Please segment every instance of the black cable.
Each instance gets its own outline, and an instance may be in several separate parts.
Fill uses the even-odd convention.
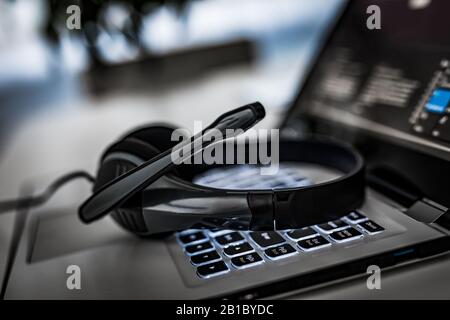
[[[15,210],[27,207],[34,207],[43,204],[50,199],[53,194],[60,188],[65,184],[75,179],[83,178],[93,183],[96,179],[90,175],[90,174],[84,171],[75,171],[64,175],[60,177],[48,186],[46,190],[42,194],[35,196],[25,197],[16,199],[0,201],[0,213],[7,211]]]
[[[15,211],[15,217],[13,225],[11,239],[9,247],[7,251],[5,267],[2,282],[2,287],[0,293],[0,300],[4,300],[5,298],[7,288],[14,264],[14,263],[22,236],[25,229],[26,222],[29,212],[29,208],[23,202],[23,206]],[[26,194],[30,194],[30,189],[28,185],[20,191],[19,195]],[[31,199],[34,197],[26,197],[25,199]]]

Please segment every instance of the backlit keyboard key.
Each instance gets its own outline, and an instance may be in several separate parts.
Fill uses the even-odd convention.
[[[345,215],[345,220],[348,222],[355,224],[359,223],[368,219],[367,217],[366,217],[360,213],[356,211],[354,211],[352,212],[346,216]]]
[[[192,264],[197,265],[205,264],[206,263],[216,261],[221,259],[220,255],[214,250],[207,252],[191,256],[191,260]]]
[[[213,249],[213,247],[211,243],[207,241],[207,242],[198,243],[198,244],[189,245],[185,247],[185,250],[188,255],[196,254],[207,251],[211,249]]]
[[[231,264],[232,262],[233,266],[239,269],[245,268],[259,264],[264,262],[264,261],[258,253],[254,252],[247,254],[241,256],[235,257],[231,259]]]
[[[205,231],[207,232],[209,236],[214,237],[228,233],[232,232],[231,231],[226,229],[212,229]]]
[[[259,246],[262,248],[266,248],[272,246],[285,242],[284,238],[274,231],[269,231],[267,232],[251,232],[250,235],[251,239]]]
[[[179,236],[179,240],[184,244],[192,244],[204,241],[207,239],[203,232],[199,231],[197,232],[196,232],[185,234]]]
[[[243,236],[238,232],[232,232],[216,237],[215,236],[215,240],[219,245],[224,246],[234,243],[240,242],[245,240]]]
[[[213,276],[215,276],[226,273],[230,270],[229,269],[223,261],[219,261],[212,263],[203,265],[198,267],[197,269],[197,273],[200,277],[205,278],[209,278]]]
[[[339,243],[355,240],[363,237],[362,233],[357,230],[356,229],[351,227],[352,228],[349,228],[331,233],[330,236],[333,240]]]
[[[224,251],[225,255],[229,256],[227,257],[232,257],[249,252],[254,250],[252,246],[247,242],[244,243],[235,245],[231,245],[225,248]]]
[[[319,234],[318,233],[316,230],[315,230],[309,227],[304,227],[306,228],[292,230],[287,232],[286,233],[287,236],[293,240],[299,240],[312,237]]]
[[[288,257],[293,255],[297,253],[297,252],[291,245],[286,243],[279,246],[266,249],[264,252],[267,257],[272,260],[276,260]]]
[[[369,220],[368,220],[358,224],[358,225],[361,229],[369,234],[376,234],[381,232],[385,229],[373,221]]]
[[[321,237],[320,235],[315,237],[303,240],[298,241],[297,243],[300,248],[301,249],[305,251],[311,251],[319,249],[330,246],[331,244],[329,241],[322,236]]]
[[[329,222],[318,225],[317,226],[321,231],[327,233],[331,233],[335,231],[344,229],[350,226],[342,220],[335,220],[330,222]]]

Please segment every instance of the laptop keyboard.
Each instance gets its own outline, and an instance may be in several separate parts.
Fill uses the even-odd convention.
[[[341,219],[300,229],[261,232],[222,230],[187,230],[176,233],[176,237],[183,250],[199,277],[206,279],[223,275],[238,270],[250,268],[256,268],[261,265],[284,259],[294,256],[322,250],[344,243],[355,241],[383,232],[384,228],[355,210]],[[244,166],[219,170],[215,168],[193,181],[199,184],[222,188],[274,189],[284,187],[295,187],[309,185],[310,181],[302,176],[298,169],[285,164],[280,164],[279,172],[275,177],[261,176],[258,167]]]
[[[191,264],[196,270],[199,277],[204,278],[209,278],[225,274],[231,271],[255,267],[265,263],[270,263],[277,260],[286,259],[295,255],[323,250],[334,245],[355,241],[383,232],[384,228],[375,222],[365,217],[360,212],[354,212],[340,220],[333,221],[326,224],[292,230],[259,232],[222,230],[218,231],[202,230],[187,230],[177,233],[177,238]],[[352,215],[358,215],[358,219],[354,220]]]

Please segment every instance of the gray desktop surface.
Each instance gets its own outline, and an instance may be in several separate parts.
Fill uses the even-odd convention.
[[[12,212],[8,212],[0,215],[0,286],[2,289],[4,279],[7,272],[8,266],[9,253],[11,248],[11,243],[13,234],[15,213],[13,210]]]

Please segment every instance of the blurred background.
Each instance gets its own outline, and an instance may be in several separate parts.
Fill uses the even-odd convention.
[[[34,184],[39,191],[56,177],[68,171],[83,169],[95,173],[98,159],[106,146],[132,128],[154,122],[169,122],[182,127],[192,128],[194,120],[211,121],[224,111],[255,101],[261,101],[269,114],[261,126],[276,127],[295,96],[311,61],[327,28],[343,4],[343,0],[208,0],[177,1],[23,0],[0,0],[0,199],[16,197],[23,183]],[[71,15],[66,8],[77,4],[81,10],[81,30],[67,29],[67,20]]]

